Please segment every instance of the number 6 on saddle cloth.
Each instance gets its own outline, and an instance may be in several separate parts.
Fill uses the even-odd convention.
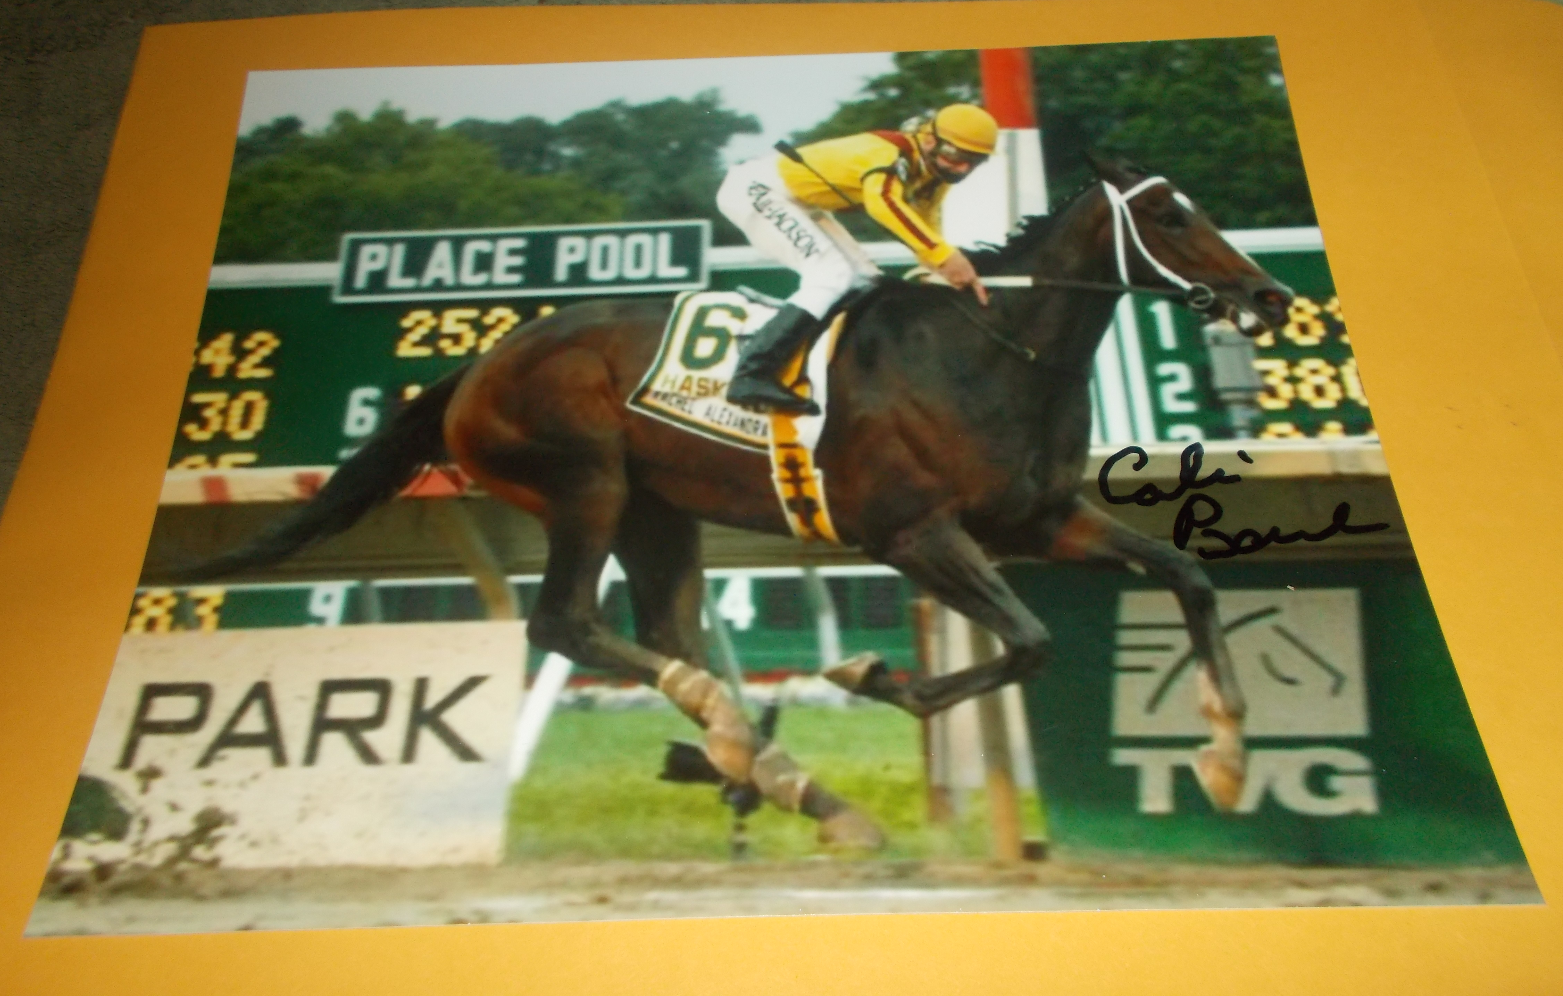
[[[756,413],[727,401],[726,388],[735,373],[744,340],[769,320],[784,303],[745,287],[733,292],[713,291],[685,293],[675,301],[659,351],[627,403],[631,409],[712,440],[768,456],[779,504],[795,537],[839,543],[826,502],[823,474],[814,461],[828,399],[828,367],[842,335],[847,309],[864,292],[855,292],[838,304],[825,332],[789,362],[782,381],[820,406],[821,416]]]

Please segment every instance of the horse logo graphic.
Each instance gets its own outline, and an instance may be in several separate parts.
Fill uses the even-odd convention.
[[[1225,636],[1249,701],[1248,730],[1255,737],[1364,737],[1369,733],[1357,589],[1223,590],[1216,597]],[[1197,711],[1193,652],[1175,598],[1166,591],[1128,591],[1121,594],[1114,660],[1113,735],[1123,737],[1200,737],[1203,732]]]

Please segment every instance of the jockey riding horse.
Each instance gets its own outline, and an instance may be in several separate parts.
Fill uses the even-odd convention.
[[[957,288],[970,288],[985,306],[988,294],[970,260],[941,235],[941,204],[947,192],[993,153],[998,127],[989,112],[970,104],[953,104],[901,131],[872,131],[795,148],[778,142],[778,154],[734,165],[717,194],[717,206],[763,254],[799,273],[801,284],[773,318],[758,330],[744,349],[726,395],[728,401],[753,410],[798,415],[819,415],[818,405],[779,382],[783,370],[792,357],[822,330],[828,317],[850,293],[863,289],[881,272],[830,212],[861,209],[915,252],[918,262]]]

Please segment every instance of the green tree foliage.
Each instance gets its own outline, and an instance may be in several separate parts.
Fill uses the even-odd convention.
[[[401,111],[384,107],[365,120],[345,110],[319,135],[307,135],[285,118],[256,130],[239,143],[216,251],[217,262],[334,260],[342,232],[599,221],[622,217],[623,200],[570,175],[532,176],[504,170],[494,149],[427,120],[409,122]]]
[[[1049,186],[1056,202],[1094,179],[1086,159],[1087,150],[1127,159],[1169,177],[1196,197],[1220,224],[1233,228],[1316,224],[1274,41],[1267,37],[1036,48],[1031,53]],[[950,103],[976,99],[980,91],[976,52],[898,53],[894,72],[869,80],[858,99],[841,104],[830,118],[795,138],[810,141],[871,129],[894,128],[910,116]]]
[[[688,100],[668,99],[638,105],[619,100],[554,123],[531,116],[508,122],[465,120],[444,128],[386,107],[365,119],[343,111],[320,134],[307,133],[298,118],[282,117],[239,138],[217,252],[218,262],[333,259],[341,232],[353,231],[707,217],[715,222],[718,243],[742,238],[715,210],[714,195],[724,172],[720,152],[734,134],[759,132],[756,119],[725,108],[714,90]],[[1086,150],[1127,158],[1169,176],[1196,197],[1227,227],[1311,224],[1315,221],[1273,41],[1266,37],[1042,48],[1032,54],[1049,180],[1056,201],[1090,181]],[[950,102],[976,100],[981,92],[975,52],[897,53],[894,70],[866,82],[858,99],[842,103],[826,121],[793,137],[800,143],[877,128],[893,128],[917,114]],[[871,224],[859,235],[882,237]]]
[[[506,123],[474,119],[464,119],[449,127],[451,131],[465,136],[493,149],[498,156],[501,166],[507,170],[533,175],[558,172],[562,164],[554,146],[555,127],[540,117],[525,116]]]
[[[667,99],[636,106],[619,100],[553,124],[533,116],[506,122],[464,120],[442,129],[432,120],[409,121],[403,112],[385,106],[366,119],[344,110],[319,134],[307,134],[298,118],[282,117],[239,138],[216,257],[218,262],[333,260],[342,232],[709,217],[719,221],[719,235],[736,242],[742,237],[717,214],[713,198],[724,173],[720,153],[733,134],[758,132],[758,121],[724,108],[715,90],[687,100]]]
[[[233,167],[236,171],[261,160],[286,153],[296,148],[303,140],[303,121],[295,116],[285,116],[274,120],[268,124],[258,126],[247,136],[241,136],[236,145]]]
[[[1059,196],[1069,194],[1094,179],[1084,154],[1089,149],[1130,160],[1169,177],[1201,202],[1222,226],[1236,228],[1316,224],[1275,45],[1271,38],[1233,38],[1129,44],[1072,46],[1031,50],[1050,186]]]
[[[723,107],[718,91],[708,89],[689,100],[673,98],[637,105],[616,101],[576,114],[554,126],[533,116],[506,123],[464,120],[449,129],[494,147],[504,168],[535,174],[561,174],[580,178],[588,187],[620,197],[627,221],[708,217],[717,223],[718,242],[741,241],[741,236],[718,214],[713,201],[725,171],[720,152],[734,135],[760,132],[758,120]]]

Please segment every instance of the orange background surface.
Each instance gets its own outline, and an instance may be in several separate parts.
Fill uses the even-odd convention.
[[[0,530],[0,991],[89,994],[458,993],[984,993],[1555,993],[1563,990],[1563,918],[1548,907],[1353,909],[815,917],[49,939],[21,938],[105,686],[149,532],[205,291],[247,70],[568,61],[1065,44],[1226,35],[1276,35],[1327,249],[1401,504],[1472,710],[1543,894],[1563,895],[1563,665],[1558,570],[1563,561],[1562,473],[1552,457],[1563,423],[1563,177],[1563,10],[1535,0],[1056,1],[952,4],[513,9],[351,14],[153,28],[146,34],[50,384]]]

